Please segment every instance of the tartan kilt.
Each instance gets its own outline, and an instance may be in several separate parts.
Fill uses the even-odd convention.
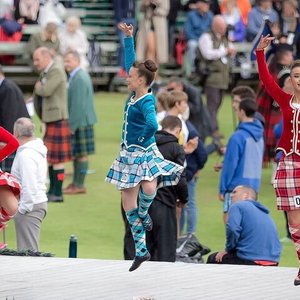
[[[279,107],[274,105],[274,101],[272,97],[267,93],[263,85],[261,83],[258,90],[257,100],[258,106],[258,111],[262,114],[265,119],[264,130],[264,140],[265,144],[264,151],[264,162],[267,163],[273,159],[275,155],[275,151],[277,143],[274,133],[274,126],[280,121],[281,115],[281,111]],[[277,82],[277,76],[276,74],[272,76]]]
[[[151,181],[157,178],[158,182],[158,188],[177,184],[184,169],[185,168],[173,162],[166,160],[159,151],[155,144],[146,150],[136,147],[131,147],[128,149],[122,148],[119,155],[113,163],[106,177],[105,181],[114,184],[120,190],[134,187],[142,181]]]
[[[90,126],[83,127],[76,129],[74,135],[73,133],[71,138],[72,146],[72,152],[73,158],[79,157],[82,156],[86,156],[90,154],[94,154],[95,152],[94,132],[94,128],[93,125],[88,125]]]
[[[17,197],[20,195],[21,187],[21,186],[15,177],[9,173],[1,171],[0,172],[0,186],[5,186],[9,187],[15,196]]]
[[[72,160],[71,143],[71,132],[69,128],[67,120],[60,120],[58,121],[46,123],[46,132],[44,138],[44,142],[48,150],[47,159],[50,165],[66,162]]]
[[[279,162],[276,173],[273,185],[275,189],[277,200],[277,206],[278,210],[282,210],[286,211],[300,209],[300,156],[293,153],[292,155],[282,157]]]

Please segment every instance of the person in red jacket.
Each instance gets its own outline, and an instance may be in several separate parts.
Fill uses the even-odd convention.
[[[21,187],[17,180],[10,174],[6,172],[2,172],[0,168],[0,231],[6,227],[6,223],[14,216],[17,211],[18,207],[18,199],[20,192]],[[15,137],[7,131],[2,127],[0,127],[0,161],[4,160],[7,156],[14,152],[18,148],[19,144]],[[0,242],[0,249],[5,247],[6,245]]]
[[[256,55],[258,66],[258,70],[260,78],[269,94],[279,104],[283,117],[283,133],[280,139],[277,147],[277,151],[282,151],[283,154],[278,164],[274,181],[274,186],[277,199],[277,208],[287,212],[288,221],[291,237],[295,245],[299,262],[300,260],[300,127],[300,60],[295,60],[290,67],[290,80],[293,88],[292,93],[288,93],[278,86],[268,69],[265,58],[264,51],[271,43],[274,38],[267,35],[261,37],[256,49]],[[300,285],[300,268],[294,281],[294,285]]]
[[[21,39],[23,34],[22,32],[23,28],[23,24],[21,20],[17,21],[13,18],[11,14],[7,14],[2,18],[0,18],[0,42],[12,42],[19,43]],[[15,61],[15,55],[0,55],[0,63],[2,64],[9,65],[13,65]]]

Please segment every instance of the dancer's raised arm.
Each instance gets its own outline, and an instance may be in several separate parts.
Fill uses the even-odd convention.
[[[259,77],[260,79],[263,83],[266,89],[270,96],[276,100],[276,101],[280,106],[286,104],[285,98],[286,93],[280,88],[270,73],[266,62],[264,50],[268,48],[274,38],[268,35],[266,36],[261,36],[261,38],[256,48],[256,56],[258,68]]]
[[[124,38],[125,50],[125,69],[128,74],[130,69],[134,63],[136,58],[134,46],[133,33],[133,29],[134,31],[133,25],[129,24],[128,26],[126,23],[120,23],[118,26],[119,29],[124,33],[126,37]]]
[[[5,144],[0,150],[0,161],[4,160],[4,159],[15,151],[16,151],[19,145],[19,143],[15,137],[2,127],[0,125],[0,142]]]

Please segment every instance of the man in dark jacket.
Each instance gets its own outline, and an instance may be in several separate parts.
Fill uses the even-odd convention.
[[[174,262],[176,258],[177,234],[177,229],[176,206],[184,207],[188,200],[187,182],[184,173],[176,186],[165,187],[158,190],[155,200],[150,207],[149,213],[153,221],[153,229],[146,235],[147,245],[153,261],[161,261]],[[178,139],[182,126],[182,122],[178,117],[172,116],[167,116],[161,121],[162,129],[156,133],[156,142],[159,150],[165,159],[169,160],[181,165],[184,165],[185,159],[185,154],[182,146],[178,144]]]
[[[23,95],[19,87],[12,81],[6,78],[2,68],[0,64],[0,125],[12,134],[13,134],[13,130],[14,122],[19,118],[24,117],[29,118],[29,115],[25,103]],[[3,171],[10,172],[12,164],[15,154],[12,154],[2,162],[1,161],[0,167]]]
[[[171,77],[168,82],[167,89],[169,91],[175,90],[176,91],[182,91],[186,93],[188,97],[189,115],[189,120],[197,130],[200,136],[201,140],[205,141],[205,138],[212,134],[212,130],[209,113],[202,99],[200,90],[195,86],[187,82],[182,81],[182,79],[175,77]]]
[[[180,180],[176,186],[165,187],[158,189],[157,194],[149,210],[149,213],[153,221],[153,227],[152,231],[148,232],[146,236],[147,246],[151,255],[151,260],[158,261],[175,262],[176,255],[177,233],[176,205],[183,206],[187,203],[188,195],[185,173],[184,171]],[[178,137],[182,127],[182,122],[178,117],[172,116],[166,116],[161,123],[162,129],[156,133],[156,142],[160,152],[161,152],[165,159],[175,162],[178,164],[183,165],[185,160],[185,154],[182,146],[178,145]],[[125,259],[131,259],[135,256],[133,241],[130,232],[129,226],[126,223],[126,230],[124,240],[124,255]]]

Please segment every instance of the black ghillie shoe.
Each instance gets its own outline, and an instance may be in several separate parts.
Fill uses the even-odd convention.
[[[51,194],[50,194],[46,197],[48,198],[48,202],[63,202],[63,196],[58,196]]]
[[[297,278],[294,280],[294,285],[296,286],[300,285],[300,278],[299,277],[295,277]]]
[[[149,214],[148,214],[143,218],[141,218],[142,224],[146,231],[151,231],[153,227],[153,222]]]
[[[129,272],[131,272],[135,270],[144,262],[150,260],[151,256],[149,252],[143,256],[137,256],[135,257],[131,266],[129,270]]]

